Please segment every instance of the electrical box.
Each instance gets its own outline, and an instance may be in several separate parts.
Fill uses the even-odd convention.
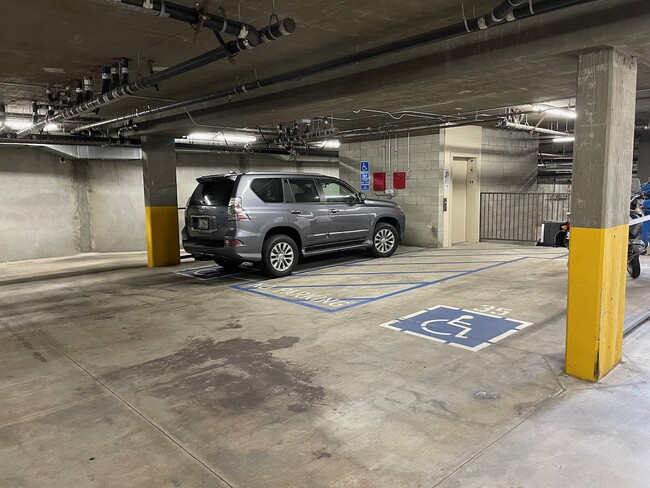
[[[378,192],[384,192],[386,189],[386,172],[377,172],[373,174],[373,191]]]
[[[404,172],[394,172],[393,175],[393,188],[396,189],[404,189],[406,186],[406,173]]]

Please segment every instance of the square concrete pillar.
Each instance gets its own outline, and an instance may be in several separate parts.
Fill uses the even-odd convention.
[[[180,260],[176,168],[176,158],[174,138],[159,136],[148,136],[143,139],[143,172],[145,199],[145,213],[148,263],[150,267],[164,266],[178,264]]]
[[[636,61],[613,48],[606,47],[581,54],[579,58],[577,98],[576,141],[575,140],[571,218],[566,351],[566,374],[590,381],[598,381],[613,369],[621,360],[625,297],[630,188],[632,173],[637,66]]]

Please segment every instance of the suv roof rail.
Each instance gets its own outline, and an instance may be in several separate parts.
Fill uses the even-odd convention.
[[[267,172],[261,171],[254,171],[252,172],[246,172],[240,174],[251,175],[266,175],[289,176],[326,176],[326,175],[319,173],[296,172],[292,172],[288,171],[287,172],[279,171],[271,171]]]

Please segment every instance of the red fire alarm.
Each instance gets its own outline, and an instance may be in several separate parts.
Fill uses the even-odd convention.
[[[404,189],[406,186],[406,173],[404,172],[394,172],[393,175],[393,188],[396,189]]]
[[[373,173],[373,191],[378,192],[382,192],[386,190],[386,173],[384,172],[376,172],[378,173]]]

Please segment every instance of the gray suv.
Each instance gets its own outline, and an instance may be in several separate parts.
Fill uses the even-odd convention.
[[[394,253],[404,233],[405,216],[400,207],[393,202],[367,199],[346,183],[336,178],[318,174],[298,173],[235,173],[224,175],[205,176],[197,179],[198,185],[187,203],[185,215],[185,226],[182,233],[184,249],[197,260],[212,260],[226,268],[235,268],[243,262],[260,263],[264,273],[271,277],[280,277],[290,275],[301,257],[354,249],[366,249],[375,257],[388,257]]]

